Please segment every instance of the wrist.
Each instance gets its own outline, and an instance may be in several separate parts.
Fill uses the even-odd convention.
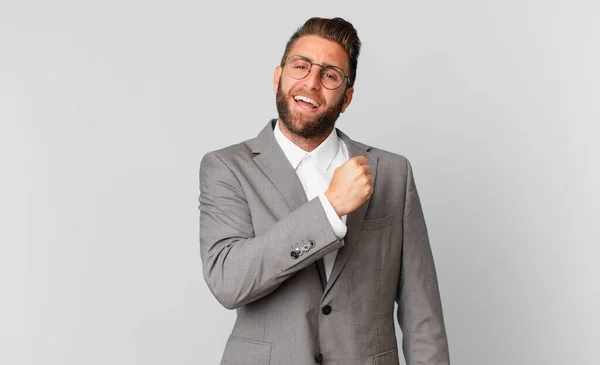
[[[324,194],[327,199],[338,216],[339,217],[341,218],[344,214],[341,210],[338,195],[334,192],[327,190]]]

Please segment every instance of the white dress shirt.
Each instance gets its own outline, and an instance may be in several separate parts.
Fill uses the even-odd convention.
[[[339,217],[324,194],[328,187],[335,169],[346,162],[349,158],[347,147],[334,130],[314,151],[308,152],[299,147],[286,137],[281,131],[277,120],[274,130],[274,136],[296,173],[303,187],[309,201],[318,196],[322,204],[328,219],[337,238],[341,239],[346,235],[347,228],[345,224],[346,216]],[[327,280],[329,280],[337,252],[337,249],[323,257]]]

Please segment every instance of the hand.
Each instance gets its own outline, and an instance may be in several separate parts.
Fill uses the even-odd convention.
[[[347,162],[335,169],[333,176],[325,195],[340,218],[341,217],[355,210],[365,201],[369,198],[373,191],[372,183],[371,168],[365,156],[357,156],[347,161]]]

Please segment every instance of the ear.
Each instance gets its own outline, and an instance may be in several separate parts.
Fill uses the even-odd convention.
[[[344,96],[344,101],[341,112],[343,113],[350,104],[352,100],[354,89],[353,87],[346,89]]]
[[[282,74],[282,68],[281,66],[277,66],[275,69],[274,73],[273,82],[273,88],[276,95],[278,91],[279,82]]]

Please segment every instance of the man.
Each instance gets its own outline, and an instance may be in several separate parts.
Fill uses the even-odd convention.
[[[316,363],[343,365],[398,365],[399,361],[393,315],[394,303],[398,303],[398,320],[403,333],[403,349],[408,364],[449,365],[448,349],[436,275],[422,210],[409,163],[404,157],[356,142],[334,127],[336,120],[352,101],[360,43],[354,26],[340,18],[329,19],[311,18],[290,38],[279,66],[275,68],[274,83],[279,119],[270,121],[256,138],[205,154],[200,165],[200,245],[204,277],[212,293],[224,307],[237,310],[237,320],[226,345],[221,364],[238,365],[295,365]]]

